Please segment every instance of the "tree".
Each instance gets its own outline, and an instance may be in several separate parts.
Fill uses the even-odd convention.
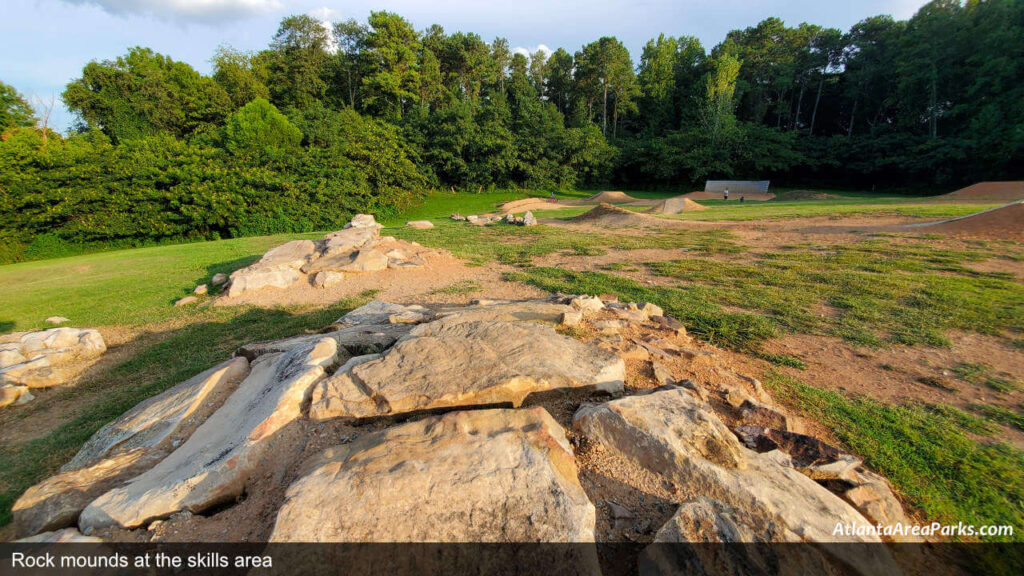
[[[214,69],[213,78],[222,87],[229,96],[236,109],[257,98],[269,99],[270,95],[266,84],[268,74],[260,59],[255,58],[252,54],[240,51],[227,46],[222,46],[217,48],[212,59]]]
[[[323,98],[327,85],[324,79],[329,61],[330,34],[320,21],[308,15],[296,15],[283,18],[271,43],[271,56],[269,60],[269,81],[271,100],[281,108],[293,107],[303,109]]]
[[[505,93],[505,80],[507,77],[508,69],[511,59],[511,55],[508,40],[502,37],[498,37],[491,43],[491,53],[498,76],[498,89],[501,93]]]
[[[365,45],[366,37],[369,31],[368,27],[352,19],[346,21],[335,23],[333,27],[334,40],[337,50],[333,58],[333,67],[341,73],[335,75],[335,81],[329,89],[334,88],[340,92],[344,101],[352,108],[356,108],[356,99],[361,83],[360,54]]]
[[[0,81],[0,131],[9,128],[34,126],[37,120],[32,108],[25,98],[12,87]]]
[[[562,48],[558,48],[548,59],[547,80],[544,93],[548,100],[553,103],[561,113],[566,114],[571,103],[574,89],[573,73],[574,65],[573,56]]]
[[[421,41],[409,22],[395,14],[387,12],[371,12],[369,19],[370,30],[365,37],[365,47],[361,54],[367,71],[362,80],[363,103],[367,109],[386,118],[397,119],[402,117],[409,104],[417,102],[419,85],[418,56]]]
[[[619,108],[629,109],[636,91],[635,86],[635,77],[628,51],[615,37],[603,37],[597,41],[584,46],[581,52],[577,53],[575,59],[576,66],[575,77],[577,86],[592,116],[595,103],[600,100],[602,133],[607,135],[609,93],[613,98],[613,112],[617,118]]]
[[[735,127],[736,119],[734,113],[734,97],[741,64],[739,60],[730,54],[722,54],[712,60],[711,65],[712,71],[707,75],[706,84],[705,100],[702,110],[702,118],[705,131],[710,135],[712,143],[716,144]]]
[[[279,112],[277,108],[264,99],[258,98],[247,104],[228,117],[224,130],[225,147],[233,154],[254,159],[263,162],[280,159],[288,153],[296,151],[303,137],[302,132],[289,122],[288,118]]]
[[[676,90],[675,70],[678,45],[676,39],[662,34],[656,39],[648,41],[643,50],[637,78],[640,92],[640,111],[647,128],[652,131],[668,129],[672,119]]]
[[[202,76],[186,63],[177,62],[147,48],[136,47],[115,61],[91,62],[84,67],[82,77],[69,83],[62,95],[65,104],[89,126],[99,128],[115,142],[166,132],[176,137],[185,137],[201,130],[212,129],[220,125],[231,108],[231,101],[224,89],[211,78]]]

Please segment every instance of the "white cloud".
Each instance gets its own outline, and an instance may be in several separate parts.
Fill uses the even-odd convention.
[[[333,34],[333,22],[342,20],[342,15],[339,11],[326,7],[317,8],[306,13],[310,16],[319,20],[324,29],[329,33],[328,40],[328,50],[335,53],[339,48]]]
[[[217,22],[228,21],[267,13],[281,8],[283,4],[281,0],[63,0],[67,3],[81,5],[94,5],[111,14],[120,15],[145,15],[167,20],[202,22]]]
[[[538,51],[545,52],[549,57],[554,51],[544,44],[539,44],[532,48],[521,47],[517,47],[513,49],[513,53],[518,53],[528,57],[532,54]]]

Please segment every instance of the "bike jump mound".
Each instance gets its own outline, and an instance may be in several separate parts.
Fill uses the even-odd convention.
[[[627,203],[640,202],[641,200],[620,191],[604,191],[589,197],[585,200],[586,202],[615,204],[618,203]]]
[[[649,215],[639,213],[607,203],[602,203],[585,213],[567,220],[572,223],[594,225],[608,227],[628,227],[635,226],[639,227],[663,225],[668,222]]]
[[[912,224],[907,227],[945,234],[995,239],[1018,238],[1024,237],[1024,200],[1018,200],[1006,205],[957,218],[922,224]]]
[[[652,213],[673,214],[678,214],[683,212],[702,211],[708,208],[696,202],[685,196],[677,196],[661,201],[646,212]]]
[[[1024,181],[994,181],[992,182],[981,182],[941,196],[942,199],[965,200],[994,200],[1011,201],[1024,199]]]

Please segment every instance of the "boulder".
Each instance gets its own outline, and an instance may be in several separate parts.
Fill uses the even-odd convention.
[[[302,268],[302,272],[310,274],[326,270],[355,273],[385,270],[388,266],[388,258],[378,250],[363,248],[354,251],[321,258]]]
[[[251,361],[262,355],[290,351],[299,346],[314,343],[325,337],[333,339],[337,344],[340,357],[354,356],[380,352],[390,347],[400,338],[411,330],[411,326],[406,324],[387,324],[383,325],[366,325],[346,326],[334,331],[320,334],[307,334],[279,340],[258,342],[244,345],[236,351],[236,356],[243,356]]]
[[[269,267],[283,267],[298,268],[315,258],[317,254],[317,247],[315,243],[309,240],[295,240],[268,250],[254,266]]]
[[[319,272],[314,276],[313,283],[314,286],[320,288],[329,288],[341,284],[346,277],[346,273],[329,270],[324,270]]]
[[[522,226],[533,226],[538,224],[537,220],[534,216],[531,211],[527,211],[524,215],[522,221]]]
[[[743,401],[738,408],[740,420],[743,425],[754,426],[782,430],[789,430],[789,424],[787,416],[776,409],[753,399],[749,398]]]
[[[288,490],[270,538],[272,542],[594,542],[595,510],[578,481],[576,461],[563,429],[541,406],[525,410],[488,410],[448,413],[389,428],[327,450],[309,462],[298,480]]]
[[[683,390],[674,389],[620,399],[597,406],[584,406],[574,416],[574,425],[590,439],[676,484],[683,496],[712,498],[730,507],[742,518],[762,518],[776,526],[778,530],[798,535],[805,542],[881,542],[875,536],[834,534],[835,525],[866,525],[868,521],[849,505],[812,480],[789,467],[774,453],[758,454],[743,447],[707,404],[697,400]],[[882,546],[859,547],[835,547],[830,551],[843,568],[859,574],[887,573],[895,570],[891,556]]]
[[[215,286],[219,286],[225,284],[228,280],[228,276],[223,273],[217,273],[213,275],[211,281],[211,285]]]
[[[389,324],[392,316],[397,315],[422,313],[425,309],[419,306],[405,306],[378,300],[374,300],[351,311],[340,318],[337,323],[349,326],[368,326]]]
[[[51,316],[46,319],[45,322],[56,325],[66,323],[70,321],[68,318],[60,316]]]
[[[369,228],[350,228],[339,231],[333,232],[325,236],[322,257],[329,257],[345,253],[349,253],[378,239],[379,235],[379,229],[375,227]]]
[[[338,372],[314,391],[310,416],[319,420],[337,417],[359,418],[371,415],[362,410],[357,413],[347,411],[346,406],[376,407],[376,414],[397,414],[432,409],[512,403],[517,408],[529,394],[559,388],[590,386],[609,392],[621,392],[625,377],[625,363],[614,355],[591,345],[557,334],[552,327],[543,324],[484,321],[449,323],[444,319],[417,326],[379,359],[360,364],[345,372]]]
[[[569,305],[573,308],[582,312],[586,315],[595,314],[605,309],[604,303],[600,298],[593,296],[588,296],[587,295],[574,297],[569,301]]]
[[[0,386],[0,407],[26,403],[35,398],[30,394],[28,386],[8,385]]]
[[[16,386],[25,386],[29,388],[45,388],[63,384],[65,380],[65,373],[53,367],[50,358],[37,352],[35,357],[23,363],[0,369],[0,385]]]
[[[99,355],[106,351],[104,340],[98,331],[94,329],[81,329],[62,327],[35,332],[29,332],[22,335],[20,339],[20,353],[30,360],[48,350],[73,349],[75,358],[91,358]]]
[[[84,467],[61,473],[49,478],[25,491],[12,507],[13,524],[16,536],[21,537],[75,525],[80,513],[91,501],[154,465],[165,456],[165,452],[138,447],[98,461]]]
[[[5,368],[26,362],[27,358],[21,354],[19,347],[15,345],[10,347],[0,348],[0,369]]]
[[[250,373],[228,400],[197,429],[186,442],[161,462],[125,486],[111,490],[90,503],[79,518],[79,526],[87,534],[95,529],[110,526],[133,528],[182,510],[196,513],[235,498],[241,493],[248,478],[256,470],[277,432],[301,416],[302,405],[311,387],[325,375],[325,367],[334,362],[337,350],[336,340],[323,338],[316,342],[300,345],[287,352],[261,356],[252,363]]]
[[[429,229],[434,228],[433,223],[428,220],[420,220],[416,221],[410,221],[406,222],[406,226],[411,228],[418,229]]]
[[[92,462],[119,452],[139,448],[155,448],[166,440],[177,436],[195,414],[211,399],[220,395],[245,378],[249,371],[249,362],[244,358],[236,357],[196,376],[142,402],[115,420],[100,428],[82,447],[73,459],[61,468],[63,472],[83,467]]]
[[[648,318],[663,329],[670,331],[679,336],[684,336],[687,334],[685,326],[675,318],[658,315],[652,315]]]
[[[561,325],[570,327],[579,325],[583,319],[582,313],[578,311],[569,311],[561,313],[560,323]]]
[[[197,285],[193,291],[193,294],[200,295],[204,295],[208,293],[208,286],[204,284]]]
[[[227,297],[236,297],[246,292],[269,288],[288,288],[299,282],[301,278],[300,273],[297,269],[290,267],[272,267],[258,265],[242,269],[232,273],[227,290]]]
[[[79,543],[102,543],[100,538],[85,536],[80,533],[77,529],[71,528],[67,528],[61,530],[39,534],[28,538],[25,538],[15,541],[19,543],[30,543],[37,544],[41,543],[50,544]]]
[[[195,296],[186,296],[176,301],[174,304],[175,307],[179,307],[194,303],[198,300]]]
[[[344,228],[381,228],[384,227],[376,222],[373,215],[367,214],[357,214],[352,218],[350,222],[345,225]]]

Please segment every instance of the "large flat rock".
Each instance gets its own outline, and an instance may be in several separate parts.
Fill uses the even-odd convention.
[[[13,505],[12,512],[15,533],[19,537],[76,525],[80,513],[91,501],[149,468],[166,456],[166,452],[144,448],[136,448],[90,464],[84,467],[60,473],[28,489]]]
[[[242,492],[245,482],[257,467],[277,432],[301,416],[302,405],[311,387],[325,375],[325,368],[335,360],[337,345],[332,338],[323,338],[316,342],[299,346],[287,352],[261,356],[251,364],[251,372],[222,406],[194,432],[188,440],[164,460],[123,487],[109,491],[92,502],[82,513],[78,525],[86,532],[106,526],[136,527],[183,509],[196,513],[236,497]]]
[[[215,397],[246,377],[249,371],[248,361],[244,358],[235,358],[227,361],[140,403],[120,417],[101,428],[87,441],[72,460],[63,467],[62,471],[73,470],[118,451],[154,447],[178,433],[211,397]]]
[[[692,497],[708,497],[729,506],[737,518],[768,518],[782,534],[793,534],[808,542],[881,542],[877,537],[833,535],[836,525],[867,525],[871,523],[840,498],[786,464],[789,457],[777,451],[759,454],[742,446],[713,412],[710,406],[683,389],[669,389],[581,408],[574,417],[574,425],[589,438],[646,468],[673,481]],[[881,546],[858,548],[838,548],[839,560],[856,574],[879,574],[892,569],[892,559]],[[849,557],[843,557],[843,550],[851,550]]]
[[[526,410],[488,410],[457,412],[397,426],[327,450],[305,465],[305,472],[288,490],[270,539],[274,542],[593,542],[596,511],[578,482],[576,461],[561,426],[541,407]]]
[[[626,368],[622,359],[597,347],[557,334],[552,327],[538,323],[467,320],[453,323],[449,317],[434,322],[418,325],[380,358],[355,365],[348,370],[340,370],[314,390],[310,416],[315,419],[342,417],[356,418],[442,408],[510,403],[518,407],[529,394],[560,388],[591,386],[610,392],[622,391]]]
[[[281,289],[288,288],[299,282],[302,276],[297,268],[286,266],[270,266],[258,264],[253,266],[239,270],[231,274],[227,290],[227,297],[233,297],[238,296],[246,292],[269,288],[277,288]]]

